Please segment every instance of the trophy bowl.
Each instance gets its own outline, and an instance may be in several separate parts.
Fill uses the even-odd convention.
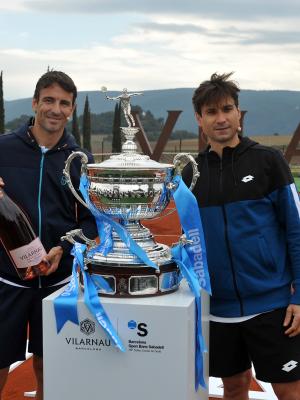
[[[178,289],[180,281],[179,270],[176,264],[172,259],[170,249],[167,245],[156,242],[150,230],[142,225],[140,219],[150,219],[161,216],[165,210],[171,198],[172,179],[178,172],[176,165],[181,158],[187,158],[195,163],[191,156],[185,153],[177,155],[174,160],[175,165],[158,163],[147,156],[134,153],[123,153],[111,156],[108,160],[101,163],[89,164],[86,154],[82,152],[73,152],[67,160],[64,172],[67,183],[75,197],[84,205],[88,206],[73,187],[70,177],[70,167],[73,160],[77,157],[81,158],[81,172],[86,175],[89,183],[88,196],[91,203],[104,215],[119,222],[126,230],[130,236],[156,265],[156,270],[143,263],[140,258],[131,252],[126,243],[121,239],[116,231],[112,230],[113,247],[107,255],[97,250],[90,256],[88,252],[84,258],[85,265],[92,278],[100,296],[129,297],[155,296],[170,293]],[[67,233],[65,238],[74,244],[74,236],[80,237],[93,249],[97,243],[86,238],[78,230]],[[197,166],[193,164],[194,177],[197,175]],[[101,284],[104,280],[106,284],[104,288]],[[191,185],[195,185],[195,178]]]
[[[111,155],[109,159],[99,163],[90,164],[85,153],[81,152],[73,152],[68,158],[63,172],[67,183],[76,199],[89,209],[90,207],[75,190],[71,181],[70,172],[71,163],[76,157],[81,157],[81,174],[86,176],[88,182],[87,197],[90,203],[102,214],[111,221],[117,221],[139,248],[156,268],[151,267],[140,258],[128,245],[128,240],[124,240],[114,227],[111,232],[112,246],[109,252],[99,251],[96,242],[86,238],[77,230],[68,232],[64,238],[74,244],[74,237],[78,236],[86,242],[90,248],[97,250],[85,253],[84,260],[85,264],[100,295],[122,297],[163,295],[178,289],[180,280],[178,267],[171,257],[171,252],[168,246],[156,242],[149,229],[143,226],[139,220],[156,218],[163,214],[171,198],[171,189],[175,187],[172,181],[174,175],[180,174],[180,168],[181,158],[186,158],[193,163],[193,176],[191,190],[199,175],[197,165],[192,157],[185,153],[177,155],[174,159],[174,164],[164,164],[153,160],[148,156],[137,153],[137,147],[134,141],[138,128],[131,126],[120,128],[126,140],[122,147],[122,153],[115,155]],[[128,100],[127,91],[124,95],[124,102]],[[128,124],[133,116],[127,114]],[[127,112],[129,103],[125,103],[126,107]]]
[[[170,193],[166,186],[171,182],[173,176],[174,166],[170,164],[162,164],[149,160],[146,166],[119,165],[114,157],[100,164],[86,164],[86,173],[90,183],[89,194],[90,200],[97,208],[110,217],[130,221],[145,219],[151,219],[161,214],[169,203],[170,199]]]

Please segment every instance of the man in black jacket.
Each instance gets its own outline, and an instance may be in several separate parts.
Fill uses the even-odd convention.
[[[194,93],[193,102],[197,121],[210,145],[196,158],[200,175],[193,191],[197,199],[203,224],[212,290],[210,309],[211,314],[210,333],[210,375],[223,378],[225,400],[247,400],[251,379],[251,363],[253,363],[258,379],[271,383],[276,394],[280,400],[300,400],[300,206],[299,197],[290,170],[280,152],[240,136],[240,113],[238,101],[239,89],[235,82],[228,79],[232,74],[213,74],[210,80],[201,83]],[[188,185],[191,181],[191,165],[183,170],[183,178]]]
[[[10,260],[3,247],[0,248],[0,318],[1,322],[0,337],[0,396],[6,381],[10,364],[25,359],[27,329],[29,325],[29,352],[33,353],[33,366],[37,381],[37,390],[36,399],[43,399],[42,336],[42,299],[69,281],[72,267],[71,246],[60,239],[66,232],[78,227],[83,229],[86,236],[93,238],[97,237],[97,232],[94,219],[86,208],[77,202],[66,184],[62,173],[66,160],[73,150],[81,150],[72,136],[66,132],[65,127],[73,112],[78,91],[71,78],[62,72],[50,71],[43,75],[37,83],[31,106],[36,116],[15,132],[0,136],[0,186],[5,188],[6,193],[19,204],[28,216],[47,253],[45,258],[50,265],[46,276],[41,276],[29,281],[22,281],[18,276]],[[71,175],[75,187],[79,187],[80,173],[80,163],[74,163]],[[92,156],[88,154],[89,162],[93,162]]]

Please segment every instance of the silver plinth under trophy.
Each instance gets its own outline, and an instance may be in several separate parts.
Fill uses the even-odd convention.
[[[81,157],[82,173],[86,174],[89,184],[88,196],[92,204],[105,216],[118,221],[126,230],[131,237],[157,266],[156,270],[142,262],[136,255],[132,253],[114,230],[112,231],[113,247],[106,256],[100,252],[95,251],[91,257],[87,251],[84,259],[86,267],[92,276],[101,276],[109,287],[109,291],[99,284],[97,288],[99,295],[124,297],[161,295],[175,291],[179,286],[179,273],[177,265],[172,259],[169,247],[163,244],[157,243],[149,230],[141,224],[140,220],[151,219],[159,216],[164,212],[171,198],[172,178],[181,172],[179,166],[183,157],[192,162],[193,170],[193,180],[190,190],[194,186],[199,175],[196,163],[190,155],[183,153],[176,156],[173,160],[174,164],[164,164],[151,160],[148,156],[137,153],[137,147],[133,139],[138,131],[131,113],[130,97],[142,93],[128,93],[126,88],[122,94],[116,97],[106,96],[107,100],[119,100],[128,126],[120,128],[125,138],[121,154],[113,155],[107,160],[100,163],[88,164],[87,156],[82,152],[75,152],[70,155],[66,162],[64,173],[69,187],[74,195],[84,206],[89,207],[82,199],[74,188],[70,178],[70,166],[73,159],[77,157]],[[84,239],[91,249],[96,247],[96,243],[84,237],[79,229],[67,233],[63,238],[73,243],[76,236]],[[106,94],[106,87],[102,89]]]

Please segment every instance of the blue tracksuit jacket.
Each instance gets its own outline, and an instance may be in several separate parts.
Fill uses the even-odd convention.
[[[298,194],[287,164],[281,154],[276,150],[258,144],[247,138],[243,138],[236,148],[224,148],[222,160],[215,152],[207,150],[197,156],[198,168],[201,174],[193,191],[197,199],[203,224],[208,258],[208,263],[212,286],[211,313],[218,316],[234,317],[254,314],[286,306],[291,303],[300,304],[300,207]],[[189,165],[183,170],[183,178],[188,185],[191,180],[191,166]],[[291,283],[296,291],[291,295]]]
[[[66,183],[63,174],[65,162],[72,151],[80,150],[73,137],[65,131],[58,144],[44,154],[33,137],[28,130],[32,120],[25,125],[11,133],[0,135],[0,175],[5,183],[5,191],[25,212],[31,221],[35,232],[40,238],[47,252],[54,246],[61,245],[64,249],[64,253],[57,271],[51,275],[41,277],[40,283],[38,277],[30,281],[20,281],[3,247],[0,244],[0,277],[24,286],[37,287],[41,284],[43,286],[49,286],[59,282],[71,274],[73,256],[69,255],[71,246],[66,242],[61,242],[60,237],[70,230],[80,227],[89,238],[96,238],[97,232],[94,219],[86,208],[77,202]],[[79,159],[75,159],[71,165],[71,177],[75,188],[79,188],[80,171],[81,167]],[[92,156],[88,153],[89,161],[93,162]]]

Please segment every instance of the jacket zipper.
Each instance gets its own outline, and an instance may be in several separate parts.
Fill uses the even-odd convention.
[[[243,304],[238,288],[235,271],[234,269],[233,262],[232,254],[228,236],[228,223],[227,216],[224,203],[222,205],[222,210],[224,222],[225,230],[225,240],[228,253],[229,257],[231,270],[233,279],[234,288],[239,302],[241,315],[242,316],[244,315],[244,311]],[[220,192],[223,200],[223,184],[222,179],[223,171],[222,158],[220,161]]]
[[[43,173],[43,168],[45,155],[45,151],[41,148],[42,158],[41,156],[40,167],[39,183],[38,200],[38,235],[40,239],[41,240],[42,240],[41,236],[42,232],[42,227],[41,229],[42,223],[41,203],[42,179]],[[39,275],[39,288],[41,288],[42,287],[41,282],[41,278]]]

